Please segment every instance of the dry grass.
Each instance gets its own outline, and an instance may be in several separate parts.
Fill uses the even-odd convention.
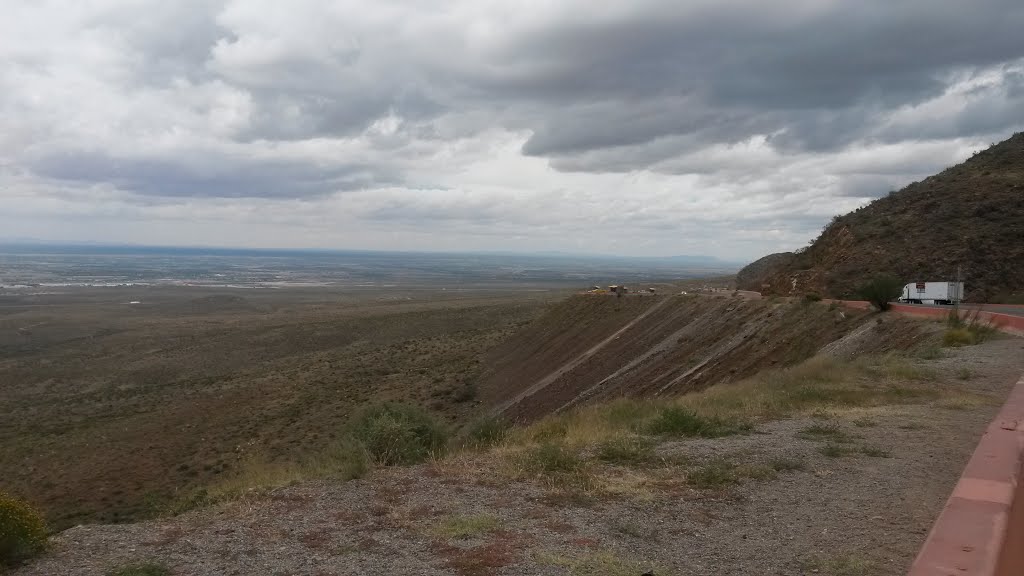
[[[158,514],[179,514],[198,507],[234,500],[248,494],[256,494],[277,488],[288,486],[303,480],[329,478],[344,481],[363,477],[369,470],[368,458],[360,447],[349,443],[339,443],[335,448],[297,462],[274,462],[262,457],[251,457],[241,463],[237,472],[207,488],[198,489],[176,499],[154,511]]]
[[[928,382],[936,375],[904,358],[888,356],[880,358],[847,362],[832,358],[816,357],[792,368],[765,372],[753,378],[736,383],[722,385],[674,399],[621,399],[545,418],[535,424],[510,431],[505,440],[506,446],[527,446],[550,440],[557,440],[568,446],[582,448],[645,432],[659,434],[666,430],[671,435],[715,436],[742,432],[747,424],[789,417],[812,415],[816,412],[833,415],[848,413],[861,409],[897,404],[923,403],[945,397],[951,392]]]
[[[663,573],[664,571],[648,563],[626,560],[609,551],[605,551],[574,556],[568,556],[554,552],[539,551],[534,554],[534,560],[539,564],[560,567],[573,576],[635,576],[646,572]]]
[[[498,530],[500,526],[499,518],[491,515],[481,514],[482,515],[458,516],[452,516],[444,519],[430,530],[432,535],[447,539],[463,539],[480,536]]]
[[[869,418],[897,410],[900,405],[934,403],[947,408],[967,407],[981,398],[933,382],[937,374],[902,357],[888,356],[850,361],[818,356],[792,368],[764,372],[753,378],[670,399],[620,399],[549,416],[529,426],[507,429],[485,455],[477,448],[445,459],[438,468],[455,475],[476,475],[494,482],[495,465],[506,479],[537,481],[558,498],[591,498],[597,496],[621,496],[646,500],[663,484],[710,489],[725,487],[747,480],[771,480],[779,472],[803,469],[803,461],[755,463],[722,460],[693,464],[657,456],[656,447],[660,439],[678,437],[713,437],[747,432],[754,424],[782,418],[818,416],[870,426],[876,423]],[[827,456],[889,456],[883,450],[858,444],[858,437],[829,422],[816,423],[799,432],[800,438],[823,442],[820,451]]]

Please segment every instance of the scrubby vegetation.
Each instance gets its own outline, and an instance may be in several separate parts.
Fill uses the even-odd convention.
[[[353,437],[360,442],[372,459],[380,465],[405,465],[421,462],[431,455],[439,455],[447,448],[448,432],[443,425],[423,409],[411,405],[397,404],[384,404],[366,410],[357,418],[353,433]]]
[[[647,429],[651,434],[673,437],[684,437],[689,436],[711,438],[725,436],[745,431],[750,429],[750,424],[734,419],[726,419],[719,416],[700,416],[693,411],[680,406],[669,405],[660,409],[657,414],[647,425]]]
[[[859,295],[881,311],[885,311],[889,309],[891,302],[900,296],[902,287],[900,280],[890,275],[878,275],[870,281],[862,285],[858,291]]]
[[[431,532],[434,536],[450,539],[461,539],[475,537],[496,530],[500,527],[500,522],[497,517],[485,514],[465,516],[454,516],[443,519]]]
[[[994,326],[981,320],[977,311],[965,317],[961,317],[951,310],[947,320],[947,329],[943,336],[943,345],[947,347],[957,347],[978,344],[992,337],[997,331]]]
[[[47,531],[42,517],[32,506],[5,493],[0,490],[0,571],[6,566],[15,565],[36,555],[46,548],[47,541]]]
[[[476,420],[469,425],[465,433],[465,440],[464,444],[469,447],[478,449],[490,447],[499,444],[504,440],[508,433],[509,427],[507,423],[496,417],[488,416]]]

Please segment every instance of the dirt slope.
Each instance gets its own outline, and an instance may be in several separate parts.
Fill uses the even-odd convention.
[[[1024,133],[1019,133],[956,166],[883,197],[862,208],[834,219],[809,248],[797,254],[772,255],[768,261],[761,259],[740,272],[741,288],[763,291],[774,295],[813,293],[841,298],[852,297],[860,283],[879,273],[891,274],[905,281],[935,281],[953,279],[958,265],[962,265],[968,300],[979,302],[1016,300],[1024,297],[1024,254]]]
[[[525,421],[575,405],[622,396],[675,395],[746,377],[768,367],[789,365],[808,358],[824,346],[860,328],[871,316],[864,312],[839,311],[821,303],[747,300],[723,296],[654,296],[617,298],[607,296],[577,295],[559,305],[491,353],[491,370],[481,379],[480,398],[512,420]],[[860,339],[858,345],[866,350],[908,345],[926,326],[890,317],[884,324],[871,327],[875,337]]]

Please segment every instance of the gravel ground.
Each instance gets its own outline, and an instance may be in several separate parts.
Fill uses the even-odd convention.
[[[804,461],[803,470],[782,472],[774,479],[750,480],[726,489],[698,490],[663,476],[625,494],[578,501],[556,498],[534,483],[502,480],[485,468],[474,472],[456,462],[374,472],[369,478],[345,483],[309,482],[171,519],[136,524],[79,526],[58,534],[48,555],[13,573],[17,576],[105,575],[115,565],[152,560],[167,564],[175,575],[409,575],[494,574],[502,575],[625,574],[738,575],[795,575],[799,574],[892,575],[905,573],[984,428],[1024,369],[1024,340],[1006,338],[959,350],[927,363],[946,375],[943,380],[989,398],[982,403],[889,406],[821,420],[793,419],[768,423],[749,435],[659,445],[661,455],[685,458],[696,465],[720,457],[745,464],[768,463],[782,458]],[[820,452],[823,442],[802,437],[799,431],[813,424],[834,425],[853,437],[849,446],[873,446],[888,456],[827,457]],[[486,518],[485,526],[462,539],[438,532],[457,515]],[[636,473],[615,468],[625,487]]]

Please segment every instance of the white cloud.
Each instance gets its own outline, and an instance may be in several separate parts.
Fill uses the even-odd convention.
[[[84,1],[78,2],[12,2],[0,25],[0,237],[147,243],[402,249],[606,250],[636,254],[695,253],[742,259],[803,245],[830,217],[943,168],[1024,126],[1024,7],[1006,0],[944,6],[918,0],[896,7],[880,0],[858,4],[789,0],[784,8],[753,1],[677,3],[663,0],[608,4],[455,0],[439,4],[397,1]]]

